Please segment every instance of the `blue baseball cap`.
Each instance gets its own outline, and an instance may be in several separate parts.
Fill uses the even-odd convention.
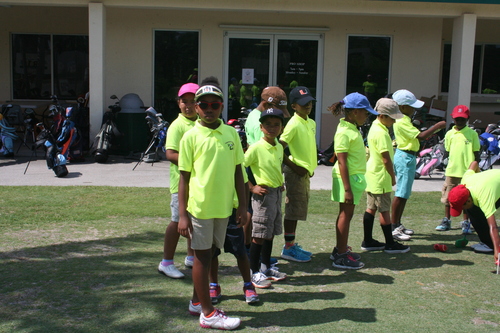
[[[380,114],[374,110],[371,106],[367,98],[363,95],[359,93],[355,92],[348,95],[344,97],[343,101],[344,103],[344,108],[355,109],[365,109],[371,113],[375,115],[376,115]]]

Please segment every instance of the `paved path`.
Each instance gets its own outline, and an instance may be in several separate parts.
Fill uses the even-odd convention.
[[[80,186],[84,185],[103,186],[157,187],[169,187],[169,162],[165,160],[155,163],[142,163],[133,171],[137,160],[128,159],[121,156],[112,156],[106,164],[100,164],[93,162],[93,158],[88,158],[86,162],[80,163],[68,164],[69,175],[63,178],[56,178],[52,170],[47,169],[42,149],[37,151],[37,155],[31,162],[25,175],[24,172],[31,153],[27,148],[19,152],[13,159],[0,158],[0,185],[18,186],[22,185],[43,186]],[[311,179],[311,189],[331,190],[331,167],[320,165]],[[413,191],[440,191],[443,183],[442,172],[437,172],[431,177],[425,177],[415,181]]]

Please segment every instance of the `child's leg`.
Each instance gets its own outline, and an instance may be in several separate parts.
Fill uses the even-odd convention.
[[[271,256],[273,244],[273,238],[269,239],[265,239],[263,242],[261,257],[261,270],[265,272],[265,271],[271,267]]]
[[[260,260],[262,249],[262,247],[264,240],[260,238],[257,238],[253,237],[252,239],[252,243],[250,249],[250,267],[253,273],[256,273],[260,271]]]
[[[363,225],[364,237],[363,241],[366,243],[372,241],[373,239],[373,228],[376,210],[368,209],[366,209],[366,210],[363,217]]]
[[[294,220],[284,219],[284,224],[283,222],[284,228],[285,248],[287,249],[294,245],[295,241],[295,237],[297,225],[298,220]]]
[[[348,238],[350,225],[350,222],[353,216],[355,205],[353,204],[339,203],[339,214],[337,218],[336,224],[337,244],[336,246],[339,254],[347,253]]]
[[[394,244],[394,241],[392,233],[392,227],[390,217],[390,211],[380,212],[379,215],[380,223],[382,230],[384,234],[385,241],[387,245],[391,245]]]
[[[407,203],[407,199],[395,196],[392,202],[392,216],[391,223],[395,225],[399,224],[401,220],[401,218],[405,209],[406,203]]]
[[[164,242],[163,259],[169,260],[173,260],[176,248],[180,235],[178,232],[178,222],[171,221],[167,227],[166,230],[164,238]]]
[[[213,254],[214,246],[212,249],[202,250],[194,250],[194,264],[192,274],[194,288],[193,293],[193,297],[192,299],[193,303],[201,302],[203,315],[208,316],[214,311],[209,292],[209,278],[211,262],[213,258]]]

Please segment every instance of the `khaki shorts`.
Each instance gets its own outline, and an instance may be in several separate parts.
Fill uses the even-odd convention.
[[[310,177],[308,173],[302,177],[298,175],[287,166],[284,166],[284,171],[286,192],[285,205],[285,219],[290,220],[307,220],[308,204],[310,193]]]
[[[367,209],[369,209],[375,211],[378,209],[379,212],[382,213],[390,210],[391,202],[391,193],[387,192],[388,193],[378,194],[374,194],[370,192],[367,192]]]
[[[251,200],[253,210],[252,221],[252,238],[270,239],[278,235],[282,234],[282,225],[283,225],[281,208],[282,200],[282,193],[281,188],[268,188],[268,194],[262,195],[253,194]]]
[[[442,192],[441,202],[447,206],[449,206],[448,197],[449,193],[453,188],[461,183],[461,178],[457,177],[450,177],[446,176],[445,181],[443,185]]]
[[[229,218],[202,219],[198,219],[193,216],[189,214],[192,223],[193,229],[191,236],[191,248],[194,250],[204,250],[211,249],[213,244],[218,248],[223,248],[225,240],[226,232],[227,227]]]

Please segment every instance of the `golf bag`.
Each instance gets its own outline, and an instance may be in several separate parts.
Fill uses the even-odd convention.
[[[418,179],[422,176],[428,175],[430,177],[433,172],[443,161],[445,153],[444,144],[442,140],[431,148],[424,149],[420,152],[417,158],[417,162],[415,174],[415,179]]]
[[[66,166],[67,161],[65,156],[61,154],[61,149],[57,145],[56,140],[54,136],[50,130],[47,130],[41,123],[37,125],[43,129],[37,137],[36,147],[38,147],[43,145],[46,150],[46,159],[47,167],[53,171],[57,177],[64,177],[68,174],[68,170]]]
[[[493,134],[485,132],[478,137],[480,138],[481,150],[479,166],[482,171],[484,171],[492,168],[493,164],[500,158],[500,142],[497,136]]]
[[[100,130],[97,134],[94,141],[93,147],[91,152],[95,154],[95,162],[100,163],[105,163],[107,162],[111,147],[115,144],[118,138],[122,136],[122,133],[120,133],[115,122],[116,113],[120,112],[122,108],[118,105],[119,101],[118,101],[113,105],[109,106],[109,110],[104,113],[103,118],[103,122],[102,126]],[[113,95],[112,98],[117,97]]]

